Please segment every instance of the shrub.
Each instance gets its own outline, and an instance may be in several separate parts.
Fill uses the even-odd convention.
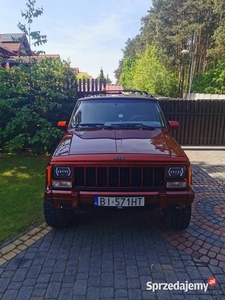
[[[0,146],[4,151],[13,152],[23,152],[40,153],[52,151],[62,134],[60,130],[56,128],[57,120],[68,120],[72,110],[76,101],[76,79],[74,73],[72,72],[68,63],[57,60],[47,58],[39,62],[33,59],[29,65],[25,65],[20,61],[17,66],[6,69],[0,68]]]

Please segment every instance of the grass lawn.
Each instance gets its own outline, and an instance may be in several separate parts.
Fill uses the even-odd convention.
[[[0,155],[0,245],[5,241],[34,226],[39,224],[44,221],[42,205],[45,183],[45,170],[49,157],[45,156],[34,156]]]

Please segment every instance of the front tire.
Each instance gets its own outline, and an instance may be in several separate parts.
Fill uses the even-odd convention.
[[[44,214],[45,220],[48,225],[52,227],[59,228],[67,228],[71,225],[73,217],[73,211],[69,210],[61,209],[57,209],[50,203],[44,200]]]
[[[166,226],[172,229],[185,229],[189,226],[191,218],[191,205],[187,205],[184,209],[179,209],[175,207],[168,207],[168,208],[163,210],[163,216],[164,222]]]

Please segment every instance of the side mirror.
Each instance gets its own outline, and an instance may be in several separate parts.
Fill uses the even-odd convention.
[[[175,121],[170,121],[168,122],[169,128],[170,129],[178,129],[179,127],[179,122]]]
[[[67,130],[67,122],[65,121],[60,121],[57,123],[57,127],[61,129]]]

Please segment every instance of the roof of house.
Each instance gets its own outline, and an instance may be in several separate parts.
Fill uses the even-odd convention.
[[[15,54],[8,48],[7,48],[5,44],[2,44],[0,41],[0,53],[5,56],[11,56]]]
[[[44,59],[42,58],[47,58],[60,59],[60,55],[58,54],[42,54],[35,57],[41,58]]]
[[[5,47],[10,51],[14,52],[14,56],[15,54],[19,56],[25,49],[25,52],[29,55],[33,54],[32,53],[32,49],[31,51],[30,45],[27,39],[26,34],[22,33],[8,33],[4,34],[0,34],[0,43],[4,44]]]
[[[4,43],[4,45],[9,51],[14,52],[18,52],[21,46],[21,43],[17,42],[15,43]]]
[[[123,90],[123,86],[120,84],[111,84],[107,83],[106,86],[106,90],[112,90],[110,91],[115,90]]]
[[[28,63],[34,59],[38,61],[36,62],[41,62],[43,59],[48,58],[56,59],[60,59],[60,55],[56,54],[45,54],[43,55],[39,55],[23,56],[19,56],[21,57],[15,56],[11,56],[10,59],[11,62],[16,61],[19,59],[26,63]]]
[[[25,33],[7,33],[5,34],[0,34],[0,57],[2,57],[8,61],[13,64],[15,64],[18,59],[21,59],[23,62],[28,63],[33,59],[35,59],[39,62],[46,58],[59,59],[60,59],[60,55],[58,54],[43,54],[41,55],[37,54],[31,50],[29,42]]]
[[[70,69],[75,72],[77,75],[79,72],[79,68],[78,67],[74,67]]]
[[[4,43],[13,42],[17,42],[24,37],[25,34],[23,33],[8,33],[6,34],[0,34],[0,42]]]

